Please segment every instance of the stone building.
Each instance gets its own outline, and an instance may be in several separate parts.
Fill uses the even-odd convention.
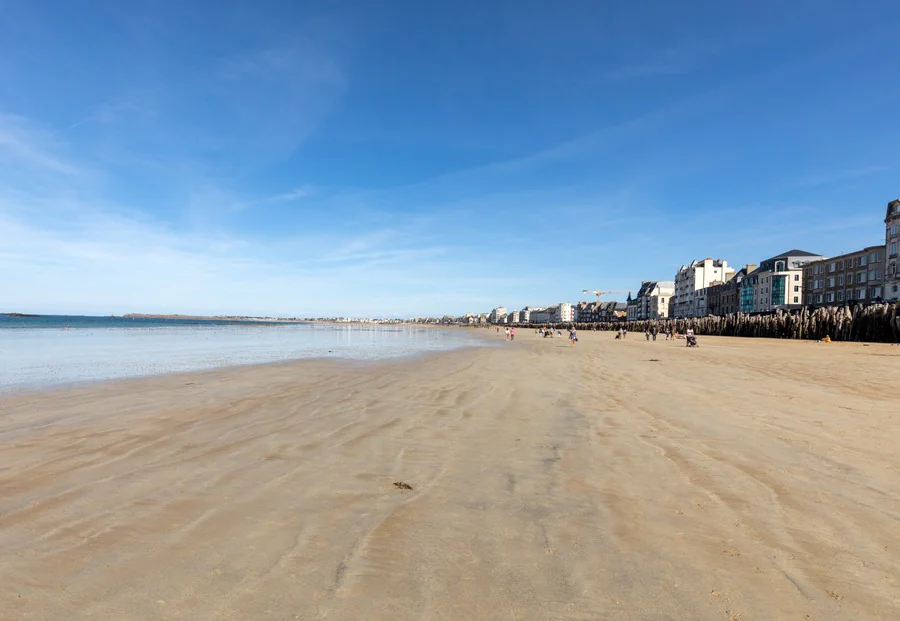
[[[870,303],[882,300],[883,296],[885,253],[885,246],[877,245],[839,256],[812,262],[804,268],[803,274],[806,290],[804,298],[805,304],[809,306],[834,306],[861,303]]]
[[[663,319],[671,316],[670,309],[675,289],[674,281],[644,281],[634,300],[635,308],[633,312],[637,320],[656,319]]]
[[[736,273],[726,282],[716,282],[707,288],[706,294],[707,298],[706,302],[707,314],[712,315],[723,316],[740,312],[740,291],[745,277],[757,268],[757,264],[749,264]]]
[[[900,198],[888,203],[885,219],[885,251],[883,298],[889,301],[900,301],[900,258],[897,253],[900,249]]]

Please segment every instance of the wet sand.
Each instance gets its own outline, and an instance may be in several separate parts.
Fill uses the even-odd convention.
[[[0,619],[257,619],[400,620],[427,619],[854,620],[900,618],[900,347],[703,338],[697,350],[632,334],[622,343],[607,333],[584,333],[573,351],[563,339],[541,339],[522,329],[514,343],[383,363],[302,362],[124,381],[0,399]]]

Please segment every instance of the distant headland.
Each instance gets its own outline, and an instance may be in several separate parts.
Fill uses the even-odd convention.
[[[31,318],[38,317],[41,315],[33,314],[28,314],[12,312],[7,312],[5,313],[0,313],[0,316],[16,317],[25,318]]]
[[[166,314],[129,313],[121,316],[123,318],[130,319],[191,320],[214,321],[227,321],[236,322],[240,321],[253,322],[282,322],[291,323],[308,321],[299,318],[264,317],[246,316],[226,316],[218,315],[214,316],[206,315]]]

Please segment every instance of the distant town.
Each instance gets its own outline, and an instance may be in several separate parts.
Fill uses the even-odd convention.
[[[796,248],[738,269],[731,267],[726,260],[709,258],[693,260],[679,269],[672,280],[647,280],[642,282],[635,295],[628,292],[627,302],[601,301],[601,295],[621,293],[625,291],[581,291],[596,296],[596,301],[563,302],[546,307],[527,307],[513,311],[499,305],[488,313],[417,321],[463,324],[534,324],[585,323],[692,318],[741,314],[753,315],[810,308],[855,306],[900,300],[900,274],[898,270],[898,246],[900,242],[900,199],[888,202],[885,214],[885,243],[830,257]]]

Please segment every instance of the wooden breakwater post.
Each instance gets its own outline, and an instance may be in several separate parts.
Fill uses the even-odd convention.
[[[617,331],[620,327],[632,332],[642,333],[655,325],[661,334],[672,328],[682,334],[689,328],[699,335],[820,340],[828,335],[833,341],[879,342],[900,343],[900,302],[863,305],[827,307],[811,309],[805,307],[799,310],[789,312],[781,310],[764,314],[749,314],[739,313],[722,316],[613,322],[588,322],[541,324],[517,324],[523,327],[564,329],[572,325],[583,331]]]

